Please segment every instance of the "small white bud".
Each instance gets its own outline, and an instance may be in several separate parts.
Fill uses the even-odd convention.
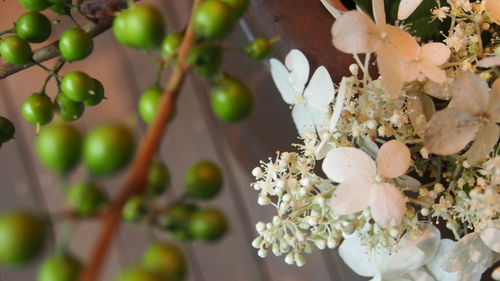
[[[262,178],[263,174],[263,172],[261,168],[259,167],[257,167],[252,170],[252,175],[257,178],[257,179]]]
[[[318,240],[317,240],[314,242],[316,246],[318,249],[322,250],[326,248],[326,244],[327,244],[325,240],[324,239],[320,239]]]
[[[463,167],[466,168],[470,168],[471,166],[467,161],[466,159],[462,164]]]
[[[305,263],[305,259],[301,254],[297,253],[295,253],[294,258],[295,258],[295,262],[297,266],[302,267]]]
[[[261,248],[260,249],[258,252],[259,257],[264,258],[267,256],[267,251],[268,253],[267,249]]]
[[[295,236],[297,240],[297,241],[302,242],[305,240],[304,234],[300,231],[296,231]]]
[[[302,178],[300,181],[300,185],[303,187],[307,187],[305,188],[311,187],[312,184],[310,179],[306,178]]]
[[[278,216],[274,216],[272,222],[273,220],[273,224],[277,225],[277,224],[281,223],[281,218]]]
[[[266,225],[265,223],[260,221],[260,223],[259,221],[256,225],[256,231],[260,234],[266,229]]]
[[[319,218],[320,217],[314,216],[310,216],[306,217],[306,219],[307,223],[311,226],[316,226],[318,224]]]
[[[281,179],[279,179],[276,183],[276,188],[284,189],[286,184],[285,180]]]
[[[436,193],[440,193],[444,191],[445,188],[444,187],[441,183],[436,183],[434,186],[434,190]]]
[[[373,130],[377,128],[377,122],[373,120],[370,120],[365,122],[365,126],[369,129]]]
[[[289,202],[290,202],[291,198],[292,197],[288,194],[286,194],[282,197],[282,201],[286,203]]]
[[[327,245],[329,249],[334,249],[338,244],[337,240],[332,237],[328,237],[327,241]]]
[[[291,179],[288,179],[288,185],[292,188],[296,187],[298,184],[298,183],[297,179],[293,178],[289,178]]]
[[[394,238],[398,237],[399,233],[399,230],[395,228],[390,228],[389,231],[389,235]]]
[[[317,195],[314,200],[315,200],[316,203],[322,207],[324,207],[325,203],[325,198],[321,195]]]
[[[272,251],[275,256],[280,256],[282,254],[280,250],[279,243],[273,243],[272,247]]]
[[[350,72],[353,76],[357,76],[359,72],[359,66],[356,64],[352,64],[349,66],[349,70]]]
[[[260,248],[261,243],[263,239],[261,238],[263,237],[259,237],[255,238],[252,242],[252,247],[256,248],[256,249]]]
[[[290,265],[294,264],[294,257],[293,253],[289,253],[285,258],[285,263],[290,264]]]
[[[497,266],[493,271],[491,275],[491,276],[493,279],[498,281],[499,279],[500,281],[500,266]]]
[[[267,205],[270,203],[270,199],[266,196],[261,195],[261,196],[258,197],[258,204],[262,206]]]
[[[271,223],[266,223],[266,228],[267,230],[271,230],[273,226]]]
[[[422,208],[421,210],[421,214],[424,216],[428,216],[430,212],[431,211],[427,208]]]
[[[301,188],[299,191],[300,198],[301,197],[303,197],[307,195],[309,191],[307,188]]]

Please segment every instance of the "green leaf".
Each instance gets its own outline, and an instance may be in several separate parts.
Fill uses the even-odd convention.
[[[442,22],[437,19],[433,20],[431,10],[438,7],[437,1],[423,1],[418,8],[414,11],[412,15],[402,22],[409,25],[409,30],[412,35],[422,38],[423,43],[431,40],[438,41],[442,40],[443,36],[440,32],[448,30],[450,23],[449,18]],[[440,0],[441,6],[446,6],[447,4],[445,0]]]

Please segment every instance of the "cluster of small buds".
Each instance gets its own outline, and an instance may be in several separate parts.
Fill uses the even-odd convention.
[[[310,253],[314,247],[321,249],[336,247],[340,242],[342,236],[340,231],[342,220],[332,214],[325,198],[329,196],[334,187],[330,182],[319,177],[313,172],[315,163],[314,154],[310,154],[311,148],[315,148],[312,141],[306,137],[304,145],[297,145],[301,153],[290,152],[278,153],[276,159],[271,159],[266,163],[262,162],[260,167],[253,168],[252,174],[257,180],[251,185],[259,192],[258,201],[259,205],[270,205],[276,208],[277,214],[269,223],[261,222],[257,223],[256,230],[259,235],[252,243],[253,247],[257,248],[259,256],[266,257],[270,251],[277,256],[285,255],[285,263],[301,266],[305,263],[304,253]]]

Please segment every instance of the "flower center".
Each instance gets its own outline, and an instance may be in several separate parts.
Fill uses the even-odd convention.
[[[379,184],[383,182],[384,181],[382,177],[378,175],[376,175],[374,180],[375,180],[376,183]]]

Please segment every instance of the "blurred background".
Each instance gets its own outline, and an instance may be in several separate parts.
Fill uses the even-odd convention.
[[[301,268],[284,264],[284,257],[258,258],[256,250],[251,247],[251,241],[256,237],[255,224],[259,221],[269,221],[275,213],[274,209],[257,205],[257,193],[249,186],[253,179],[250,172],[259,162],[275,155],[275,151],[293,150],[290,144],[298,141],[288,105],[284,103],[273,84],[266,62],[253,61],[242,53],[227,51],[225,55],[225,70],[241,79],[252,89],[256,99],[256,107],[249,119],[235,125],[223,124],[214,118],[208,103],[208,83],[194,76],[188,77],[180,95],[177,115],[161,145],[159,156],[169,167],[173,181],[172,188],[160,199],[170,203],[181,195],[183,175],[190,165],[201,159],[213,160],[224,168],[225,186],[223,192],[214,200],[200,203],[205,206],[214,206],[223,210],[230,222],[230,232],[221,240],[212,244],[197,242],[181,244],[189,260],[188,281],[319,281],[324,280],[347,281],[363,280],[344,265],[334,250],[317,251],[306,256],[307,264]],[[27,208],[43,214],[55,214],[64,210],[64,200],[61,181],[51,173],[41,167],[34,155],[33,145],[35,134],[35,127],[25,122],[20,115],[21,104],[30,94],[39,91],[47,73],[38,67],[33,67],[0,81],[0,114],[12,120],[17,127],[16,140],[4,144],[0,151],[0,212],[12,209]],[[319,63],[327,65],[336,83],[347,68],[349,58],[335,52],[331,45],[329,31],[333,19],[317,0],[303,1],[282,1],[254,0],[248,14],[226,42],[231,46],[245,46],[253,36],[281,36],[281,41],[276,45],[272,56],[282,60],[291,48],[300,48],[310,59],[313,70]],[[61,74],[74,70],[81,70],[98,79],[104,84],[107,99],[97,107],[87,107],[83,117],[74,124],[84,131],[97,124],[108,122],[125,122],[136,128],[136,136],[142,136],[146,128],[137,115],[137,101],[140,94],[154,83],[155,68],[143,52],[126,48],[118,44],[109,30],[94,39],[94,52],[86,60],[65,65]],[[110,280],[123,267],[134,263],[149,243],[146,227],[123,223],[114,244],[101,280]],[[161,10],[166,20],[169,32],[181,30],[187,21],[192,0],[145,0]],[[71,250],[85,262],[93,247],[99,228],[98,221],[81,222],[71,240]],[[0,1],[0,30],[8,29],[24,10],[16,0]],[[0,281],[34,281],[39,261],[17,271],[0,268]],[[54,26],[52,42],[71,24],[68,19],[46,11],[51,20],[61,19],[61,23]],[[114,194],[120,187],[125,172],[104,182],[109,193]],[[70,184],[83,178],[86,172],[80,167],[71,175]],[[56,87],[51,83],[47,92],[52,98],[56,93]],[[62,232],[63,226],[57,223],[57,235]],[[54,247],[48,247],[45,254],[50,254]],[[44,64],[52,66],[55,59]],[[34,44],[33,49],[42,46]]]

